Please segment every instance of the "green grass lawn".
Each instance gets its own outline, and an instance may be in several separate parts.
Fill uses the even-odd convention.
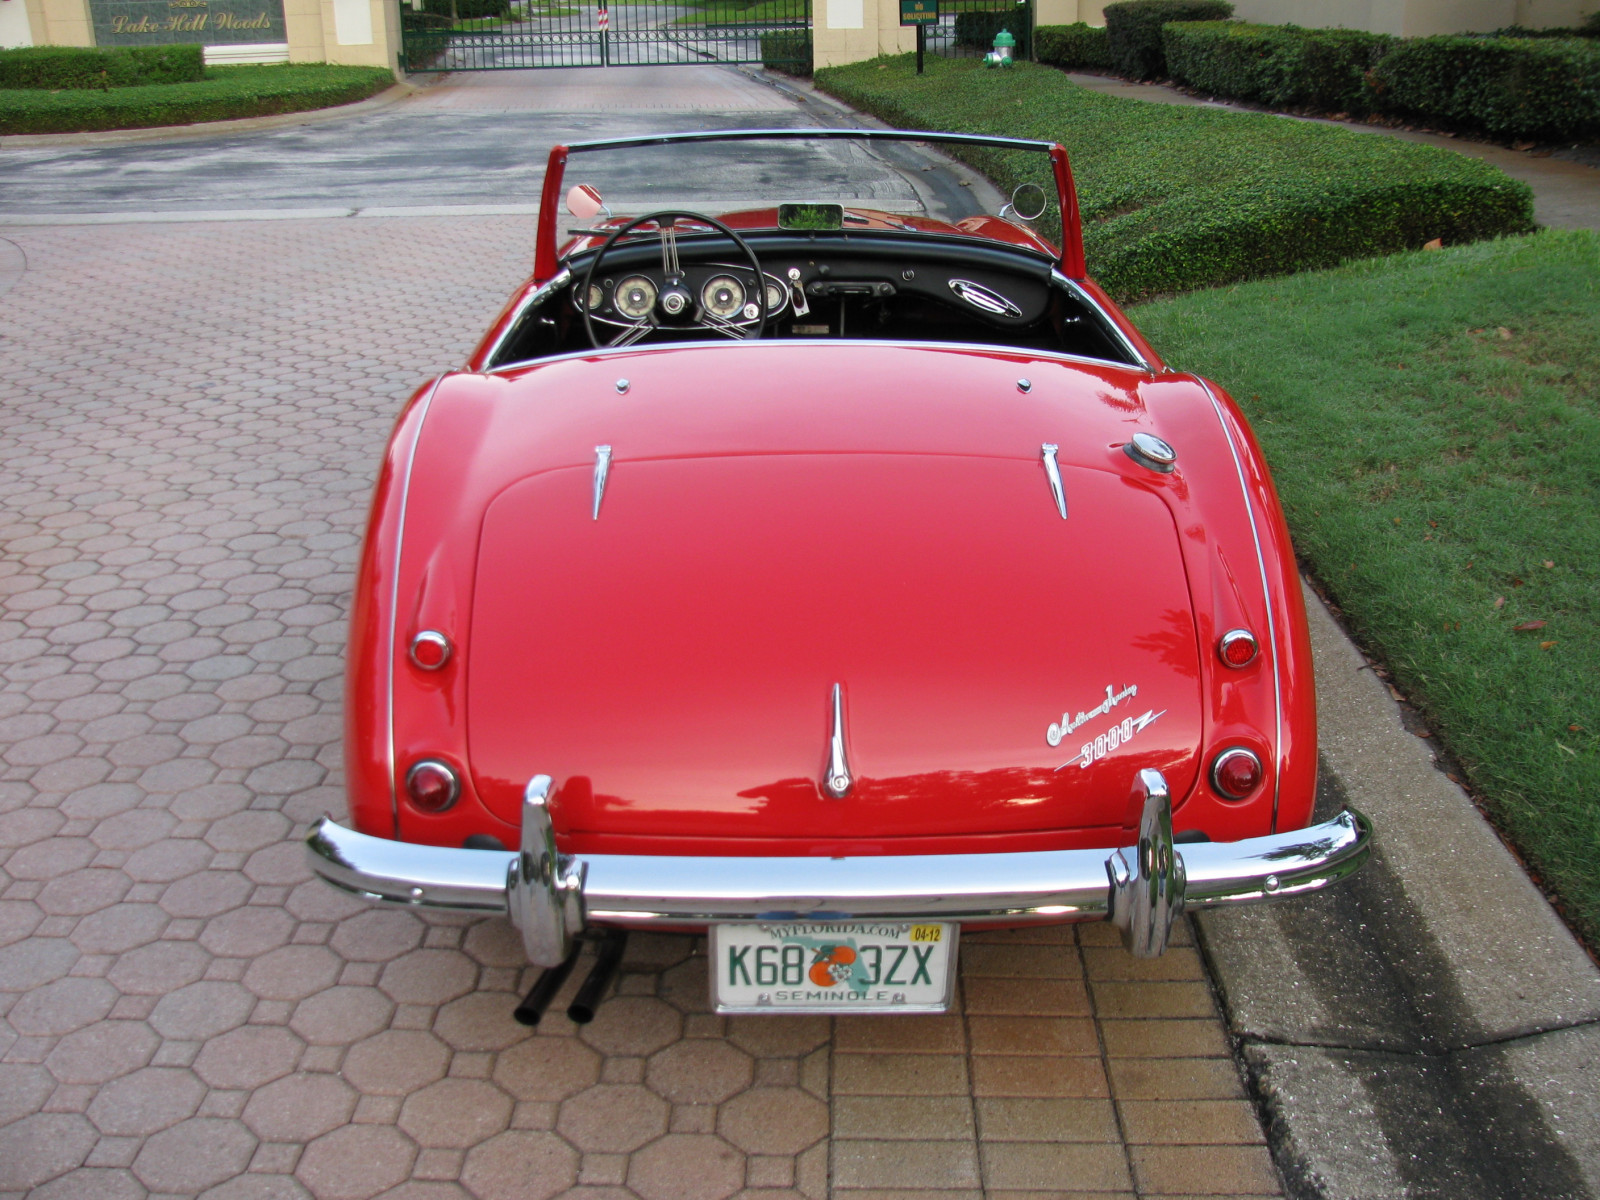
[[[1451,244],[1532,228],[1530,191],[1500,171],[1451,151],[1280,117],[1157,104],[1100,95],[1074,84],[1059,70],[1023,62],[1006,71],[985,70],[976,60],[928,58],[925,76],[916,76],[912,54],[817,71],[817,87],[900,127],[989,133],[1059,141],[1069,150],[1080,191],[1090,271],[1112,294],[1125,299],[1331,265],[1347,259],[1419,247],[1436,236]],[[1006,187],[1025,176],[1045,180],[1042,155],[952,149]]]
[[[801,22],[809,18],[811,9],[808,0],[758,0],[754,3],[747,3],[742,0],[709,0],[709,2],[675,20],[673,25],[702,25],[764,23],[768,24]]]
[[[303,111],[360,101],[394,84],[393,75],[387,69],[311,64],[208,66],[204,81],[101,89],[42,90],[30,89],[0,89],[0,134],[73,132],[173,125]]]
[[[1278,483],[1299,553],[1344,613],[1357,638],[1383,659],[1532,865],[1561,896],[1569,915],[1593,944],[1600,943],[1600,358],[1600,238],[1588,233],[1549,233],[1355,263],[1339,269],[1206,291],[1139,307],[1133,317],[1172,366],[1203,372],[1231,390],[1251,418]]]

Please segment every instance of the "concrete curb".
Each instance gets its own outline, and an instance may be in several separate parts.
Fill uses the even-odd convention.
[[[1600,1197],[1600,973],[1462,790],[1437,769],[1428,742],[1405,730],[1398,706],[1320,601],[1307,591],[1318,685],[1322,761],[1318,813],[1352,801],[1372,817],[1379,831],[1373,860],[1353,881],[1325,894],[1258,908],[1205,914],[1196,922],[1236,1046],[1261,1103],[1279,1166],[1295,1198],[1457,1197],[1466,1200]]]
[[[55,134],[17,134],[0,136],[0,150],[73,146],[95,146],[166,142],[313,124],[366,115],[385,110],[417,94],[424,89],[409,82],[396,82],[393,86],[367,99],[343,105],[268,116],[150,128]]]

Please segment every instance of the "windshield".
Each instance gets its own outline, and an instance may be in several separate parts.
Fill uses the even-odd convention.
[[[1050,143],[954,134],[797,128],[615,138],[554,148],[544,186],[536,277],[549,278],[556,270],[556,245],[609,222],[664,210],[697,212],[715,217],[757,209],[756,225],[800,231],[866,225],[862,212],[883,214],[888,220],[870,219],[875,228],[916,230],[987,215],[1015,219],[1054,243],[1063,240],[1062,203],[1067,204],[1071,234],[1077,230],[1066,152]],[[1074,278],[1073,244],[1077,239],[1068,234],[1062,267]],[[989,182],[990,177],[1007,186],[1004,193]]]

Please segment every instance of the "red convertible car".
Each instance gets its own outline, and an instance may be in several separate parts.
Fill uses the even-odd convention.
[[[950,1003],[960,929],[1110,919],[1136,954],[1159,955],[1180,912],[1308,893],[1350,874],[1368,855],[1371,826],[1352,809],[1314,826],[1315,708],[1307,628],[1289,536],[1260,450],[1235,403],[1213,382],[1169,368],[1088,274],[1067,152],[1050,143],[961,135],[805,128],[655,136],[556,147],[544,182],[534,269],[464,366],[421,388],[399,416],[377,483],[355,595],[349,655],[346,761],[351,828],[324,818],[309,833],[310,862],[327,881],[376,901],[510,916],[533,963],[552,968],[520,1014],[533,1021],[588,936],[603,946],[584,994],[591,1012],[629,929],[707,931],[717,1011],[938,1011]],[[1029,217],[1053,189],[1063,245],[1050,245],[1013,208],[951,222],[831,202],[613,217],[587,185],[565,197],[581,226],[561,243],[563,175],[569,157],[637,146],[794,139],[951,143],[1040,157]]]

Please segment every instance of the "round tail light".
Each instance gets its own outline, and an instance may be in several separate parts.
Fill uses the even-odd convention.
[[[1262,781],[1263,771],[1260,759],[1250,750],[1240,747],[1233,747],[1220,752],[1213,761],[1211,772],[1212,785],[1219,794],[1231,800],[1242,800],[1257,788]]]
[[[1258,652],[1258,644],[1252,632],[1243,628],[1227,631],[1220,639],[1218,645],[1218,654],[1224,664],[1233,668],[1242,668],[1254,660]]]
[[[425,812],[436,813],[445,811],[455,803],[460,793],[459,777],[449,765],[440,761],[424,759],[414,764],[406,774],[405,783],[407,794],[413,805]]]

